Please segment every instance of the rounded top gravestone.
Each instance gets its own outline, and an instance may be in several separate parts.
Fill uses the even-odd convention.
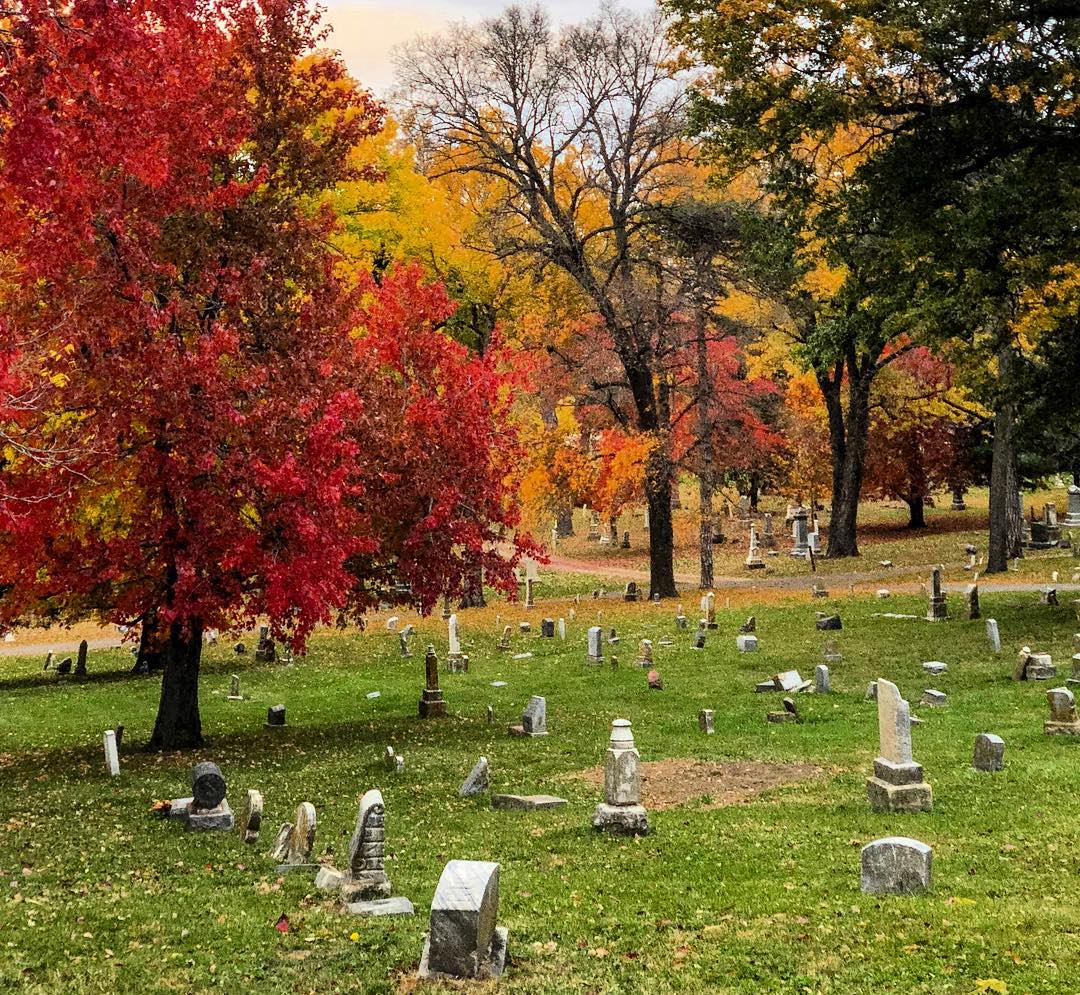
[[[205,809],[216,808],[224,800],[226,793],[226,784],[220,769],[215,763],[209,762],[198,763],[193,769],[191,782],[194,805],[198,808]]]

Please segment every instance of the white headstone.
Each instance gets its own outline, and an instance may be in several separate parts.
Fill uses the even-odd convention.
[[[1001,653],[1001,644],[997,620],[989,617],[985,622],[986,630],[986,636],[991,648],[994,653]]]
[[[566,623],[564,618],[560,617],[557,624],[557,631],[560,640],[565,640],[566,636]]]
[[[120,771],[115,731],[110,729],[104,732],[103,739],[106,763],[109,774],[111,777],[119,776]]]
[[[590,658],[597,659],[601,659],[603,655],[603,649],[602,630],[600,626],[594,626],[589,628],[588,633],[588,654]]]
[[[460,655],[461,651],[460,643],[458,635],[458,624],[456,614],[451,614],[448,623],[449,653],[452,655]]]
[[[877,693],[880,746],[880,757],[894,764],[909,764],[913,762],[912,758],[910,710],[909,703],[903,699],[896,685],[880,677],[877,681]]]

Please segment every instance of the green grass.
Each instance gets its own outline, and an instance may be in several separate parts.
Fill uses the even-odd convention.
[[[582,603],[565,642],[529,640],[530,660],[495,653],[494,611],[513,624],[525,614],[517,605],[460,614],[472,672],[442,677],[451,718],[424,722],[416,717],[424,644],[432,640],[445,653],[445,628],[436,620],[420,624],[414,660],[402,661],[390,633],[321,635],[296,667],[256,666],[220,646],[208,651],[202,682],[206,750],[162,757],[140,753],[153,723],[157,681],[126,677],[128,654],[91,653],[91,681],[60,684],[33,659],[0,659],[0,990],[46,993],[256,991],[263,993],[410,991],[431,900],[443,863],[454,856],[502,863],[500,922],[510,928],[512,964],[499,989],[506,992],[659,993],[975,993],[981,980],[1001,979],[1012,993],[1053,995],[1080,990],[1080,901],[1077,897],[1080,742],[1042,735],[1046,687],[1009,681],[1016,650],[1024,643],[1050,651],[1064,674],[1076,623],[1070,608],[1038,608],[1032,595],[983,594],[984,613],[999,618],[1005,650],[997,659],[987,652],[982,622],[889,621],[870,617],[876,610],[922,612],[918,598],[789,602],[756,609],[761,652],[739,656],[733,638],[747,609],[724,611],[704,653],[689,650],[689,634],[674,632],[672,605],[600,606],[622,635],[619,671],[585,666],[585,630],[598,606]],[[643,760],[682,757],[814,762],[823,776],[721,809],[696,801],[651,814],[652,835],[634,842],[594,834],[588,823],[599,792],[567,774],[601,763],[611,717],[630,717]],[[298,875],[279,880],[265,854],[277,827],[305,799],[318,810],[317,850],[343,858],[360,794],[375,785],[385,792],[392,887],[418,906],[412,920],[351,919]],[[934,812],[915,816],[875,815],[867,807],[864,784],[876,750],[876,711],[862,696],[868,679],[892,678],[914,703],[928,685],[949,693],[947,708],[913,708],[926,722],[914,731],[915,753],[935,791]],[[208,757],[223,766],[234,808],[252,786],[267,798],[262,841],[246,848],[235,834],[188,834],[150,814],[152,800],[183,795],[191,763]],[[859,892],[859,846],[893,833],[918,837],[934,847],[934,889],[920,898],[872,898]],[[805,725],[768,726],[763,713],[780,699],[751,693],[754,682],[789,666],[811,675],[825,635],[835,635],[845,659],[832,667],[833,696],[800,696]],[[495,791],[560,793],[570,805],[552,813],[494,813],[485,798],[461,800],[455,790],[479,754],[491,758]],[[548,697],[549,738],[525,742],[504,735],[532,692]],[[983,730],[1006,740],[1006,771],[980,775],[970,769],[973,738]],[[637,637],[678,641],[654,651],[666,690],[651,693],[633,662]],[[100,732],[118,722],[126,724],[120,779],[105,777]],[[841,633],[816,633],[812,611],[836,607],[845,619]],[[404,775],[385,774],[378,759],[389,742],[407,758]],[[285,702],[289,726],[274,733],[263,728],[266,707]],[[695,717],[702,706],[716,709],[716,736],[699,735]],[[232,671],[240,672],[246,702],[224,700]],[[946,660],[949,673],[928,679],[919,663]],[[530,612],[535,631],[542,613],[569,615],[565,602]],[[283,912],[293,925],[284,936],[271,926]]]

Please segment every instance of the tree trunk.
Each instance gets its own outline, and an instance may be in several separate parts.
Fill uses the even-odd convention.
[[[1019,496],[1014,435],[1015,411],[1009,392],[1004,390],[994,416],[992,458],[990,484],[990,513],[988,551],[986,573],[998,573],[1007,571],[1009,559],[1022,555],[1022,508]],[[998,380],[1007,384],[1013,368],[1013,353],[1011,344],[1004,344],[998,353]]]
[[[142,623],[139,646],[132,672],[136,674],[147,674],[157,672],[164,667],[164,656],[158,643],[158,634],[157,611],[153,609],[147,611]]]
[[[649,543],[650,547],[650,598],[658,594],[661,598],[677,596],[673,563],[673,528],[671,494],[672,468],[666,450],[659,444],[650,453],[646,467],[646,497],[649,509],[650,521]]]
[[[907,498],[907,502],[909,509],[909,519],[908,528],[915,529],[925,528],[926,524],[924,511],[925,505],[925,500],[922,496]]]
[[[714,487],[714,464],[712,446],[712,428],[709,410],[709,402],[711,395],[704,313],[699,309],[696,315],[696,368],[697,442],[699,458],[699,484],[700,526],[699,549],[700,571],[699,585],[702,590],[712,588],[714,581],[713,561],[714,517],[713,499]]]
[[[757,512],[760,494],[760,480],[757,472],[751,472],[749,480],[749,489],[748,494],[750,501],[750,507],[752,512]]]
[[[574,536],[573,511],[572,506],[564,509],[560,509],[557,515],[556,528],[556,533],[559,538],[564,538]]]
[[[203,623],[198,619],[190,621],[186,627],[179,622],[171,623],[168,640],[163,648],[164,664],[161,694],[156,722],[148,747],[149,751],[167,751],[203,746],[198,697],[198,681],[202,644]]]
[[[458,605],[460,609],[480,607],[486,607],[486,600],[484,595],[483,574],[482,566],[475,566],[470,572],[469,578]]]

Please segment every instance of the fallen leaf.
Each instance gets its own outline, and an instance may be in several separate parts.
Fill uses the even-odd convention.
[[[285,933],[289,932],[290,924],[287,915],[283,913],[274,924],[274,928],[280,932]]]

